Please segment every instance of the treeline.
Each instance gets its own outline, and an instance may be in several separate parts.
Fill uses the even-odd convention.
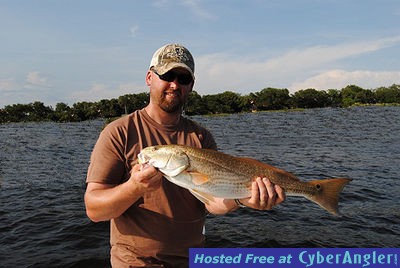
[[[243,95],[229,91],[217,94],[200,96],[196,91],[192,92],[184,111],[188,115],[195,115],[248,112],[256,110],[258,111],[300,108],[345,107],[362,104],[377,104],[381,103],[390,104],[400,104],[400,85],[394,84],[389,87],[382,87],[374,89],[364,89],[355,85],[350,85],[340,90],[335,89],[331,89],[324,91],[310,88],[298,91],[290,95],[288,89],[266,88],[258,92],[247,95]],[[41,121],[74,122],[94,119],[99,118],[109,118],[118,117],[144,107],[148,104],[149,98],[149,93],[141,93],[139,94],[129,94],[121,96],[117,99],[103,100],[96,102],[79,102],[69,106],[65,103],[58,103],[55,108],[45,105],[39,101],[28,104],[18,104],[8,105],[0,110],[0,123],[28,121]]]

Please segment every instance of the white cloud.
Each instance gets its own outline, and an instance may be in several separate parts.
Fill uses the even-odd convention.
[[[0,79],[0,107],[13,104],[20,103],[30,103],[34,101],[43,101],[43,99],[51,95],[50,89],[51,89],[46,78],[42,76],[37,72],[31,72],[27,74],[25,78],[19,80],[14,78]]]
[[[333,45],[331,46],[314,46],[303,49],[293,49],[277,57],[263,60],[262,56],[249,56],[245,58],[238,55],[233,55],[226,53],[204,55],[197,58],[196,65],[196,84],[195,89],[201,94],[208,94],[215,93],[215,91],[230,90],[243,93],[258,91],[267,86],[276,87],[295,87],[294,81],[304,81],[312,74],[319,73],[323,70],[329,70],[333,64],[337,65],[341,60],[346,59],[400,44],[400,35],[395,37],[366,41]],[[368,75],[364,75],[359,80],[371,79],[372,73]],[[382,74],[379,74],[380,79],[383,79]],[[328,87],[333,89],[334,85]],[[360,86],[367,83],[360,83]],[[381,81],[384,85],[388,84]],[[378,81],[378,77],[374,80]]]
[[[43,86],[47,87],[48,86],[48,82],[46,77],[42,76],[41,76],[39,72],[31,72],[27,74],[26,79],[27,84],[26,87],[37,86]]]
[[[330,46],[316,46],[308,48],[301,50],[296,50],[290,51],[281,57],[274,60],[279,63],[285,63],[286,66],[290,63],[295,63],[297,67],[308,66],[314,66],[318,64],[335,61],[341,59],[379,50],[388,47],[395,45],[400,43],[400,36],[394,36],[396,37],[372,40],[350,43],[341,44]]]
[[[16,90],[17,88],[17,84],[13,78],[7,78],[3,79],[0,79],[0,92],[11,91]]]
[[[303,89],[312,88],[321,90],[332,89],[340,89],[347,86],[347,85],[354,84],[363,88],[372,89],[383,86],[389,86],[393,84],[398,84],[400,81],[400,71],[388,72],[377,72],[361,70],[354,71],[336,70],[330,70],[309,78],[301,82],[297,82],[292,84],[289,88],[292,93],[298,90]]]
[[[98,83],[94,83],[88,90],[82,90],[73,92],[72,97],[74,101],[74,102],[87,101],[97,101],[101,99],[109,98],[113,95],[110,90],[106,85]]]
[[[141,85],[137,83],[131,82],[133,83],[122,83],[115,86],[98,83],[93,83],[89,90],[83,90],[72,92],[70,98],[72,103],[84,101],[90,101],[94,102],[103,99],[108,99],[117,98],[120,96],[127,94],[135,94],[145,92],[146,88],[145,84]]]

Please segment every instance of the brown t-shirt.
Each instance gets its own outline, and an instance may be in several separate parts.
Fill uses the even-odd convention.
[[[111,260],[113,267],[138,267],[142,266],[161,267],[188,267],[188,247],[202,247],[204,243],[204,236],[202,232],[205,221],[206,211],[203,203],[196,199],[189,191],[163,179],[161,187],[155,191],[147,193],[121,215],[117,218],[111,220],[110,240],[111,244]],[[195,147],[216,149],[216,145],[212,136],[208,131],[192,121],[183,117],[177,125],[171,126],[161,125],[156,122],[142,109],[110,123],[102,132],[93,150],[87,176],[87,182],[93,182],[109,184],[120,184],[129,179],[132,166],[137,163],[137,155],[144,147],[162,144],[176,144],[187,145]]]

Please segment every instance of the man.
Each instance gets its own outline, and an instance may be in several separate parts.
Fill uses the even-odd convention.
[[[285,199],[283,190],[266,179],[257,178],[252,185],[252,194],[250,198],[235,200],[218,199],[206,206],[198,200],[188,191],[162,178],[162,174],[155,167],[137,165],[137,155],[144,147],[160,144],[182,144],[202,148],[217,149],[216,144],[210,132],[188,119],[182,116],[182,109],[194,84],[194,61],[190,52],[184,47],[178,44],[170,44],[162,47],[154,53],[146,78],[146,83],[150,90],[150,102],[145,108],[110,123],[102,132],[93,150],[87,177],[87,187],[85,195],[85,204],[88,217],[95,222],[111,220],[111,262],[114,267],[188,267],[188,247],[202,247],[204,243],[204,236],[202,232],[205,223],[206,211],[215,214],[223,214],[235,210],[242,205],[256,209],[267,210],[280,203]]]

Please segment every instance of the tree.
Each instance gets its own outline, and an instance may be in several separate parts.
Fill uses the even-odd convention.
[[[218,94],[218,96],[220,99],[221,104],[224,104],[225,111],[223,112],[228,113],[238,113],[242,111],[243,104],[240,94],[229,91],[225,91],[224,93]]]
[[[342,98],[342,103],[344,107],[347,107],[353,105],[355,102],[356,104],[356,95],[363,90],[362,88],[355,85],[349,85],[347,86],[341,90]]]
[[[14,104],[12,105],[8,105],[4,107],[5,115],[6,113],[7,117],[6,121],[10,122],[14,122],[29,121],[30,115],[32,112],[32,108],[30,105],[24,104]]]
[[[384,87],[377,88],[375,91],[375,93],[376,99],[378,103],[400,103],[400,85],[393,84],[393,85],[388,88]]]
[[[255,111],[257,109],[254,99],[255,101],[255,95],[252,93],[248,94],[250,95],[241,96],[242,110],[242,112],[246,112]]]
[[[72,110],[66,103],[57,103],[56,106],[54,113],[53,120],[55,121],[62,122],[66,122],[73,121]]]
[[[35,103],[29,104],[31,112],[29,116],[29,121],[39,121],[50,120],[52,115],[53,115],[53,110],[49,107],[44,105],[44,103],[37,101]]]
[[[349,85],[340,90],[330,89],[327,91],[321,91],[311,88],[298,91],[291,95],[287,89],[265,88],[258,92],[243,96],[230,90],[219,94],[200,96],[196,91],[190,92],[187,104],[184,109],[187,115],[197,115],[211,113],[237,113],[256,109],[263,110],[295,108],[338,107],[347,107],[358,103],[362,104],[385,103],[400,103],[400,85],[394,84],[389,87],[381,87],[374,90],[364,89],[355,85]],[[52,107],[46,106],[41,102],[37,101],[29,104],[18,104],[8,105],[0,110],[0,123],[11,122],[52,120],[60,122],[89,120],[91,119],[117,117],[125,113],[129,113],[144,108],[149,102],[149,92],[135,94],[129,94],[121,96],[117,99],[104,99],[97,102],[77,102],[71,107],[64,103],[57,103],[55,110]]]
[[[223,111],[224,109],[220,107],[220,105],[219,100],[217,95],[204,95],[202,99],[204,100],[208,114],[223,113]]]
[[[376,103],[376,100],[375,93],[370,90],[367,90],[362,88],[355,85],[351,85],[347,86],[341,90],[342,98],[342,103],[344,107],[347,107],[355,104],[358,103],[366,104],[371,103]]]
[[[6,111],[4,110],[6,109],[0,109],[0,124],[3,123],[9,122],[8,121],[8,115]]]
[[[199,115],[206,114],[207,112],[207,108],[206,104],[202,98],[196,91],[192,91],[189,95],[187,103],[184,109],[185,113],[188,115]]]
[[[104,99],[94,104],[94,109],[97,110],[99,117],[104,118],[109,118],[121,116],[123,114],[123,110],[117,99],[112,99],[110,100]]]
[[[329,95],[324,91],[319,91],[315,89],[311,88],[307,89],[298,91],[292,96],[292,100],[294,107],[301,108],[310,108],[327,107],[330,102],[329,99]]]
[[[334,107],[340,107],[342,104],[342,96],[340,91],[336,89],[330,89],[327,91],[329,102],[329,106]]]
[[[207,105],[207,109],[208,113],[237,113],[242,111],[242,106],[243,108],[244,103],[239,94],[230,91],[226,91],[224,92],[219,94],[213,95],[207,95],[203,97],[203,99]]]
[[[289,100],[290,98],[288,89],[266,88],[258,92],[257,92],[251,96],[254,97],[254,103],[257,109],[264,110],[274,110],[285,109],[289,107]]]
[[[72,110],[73,110],[72,116],[74,122],[75,121],[81,121],[99,118],[100,116],[99,112],[100,112],[94,103],[90,102],[80,102],[73,104]]]
[[[149,103],[149,93],[140,93],[138,94],[127,94],[118,98],[118,102],[123,111],[128,114],[136,110],[142,109],[144,107]]]

